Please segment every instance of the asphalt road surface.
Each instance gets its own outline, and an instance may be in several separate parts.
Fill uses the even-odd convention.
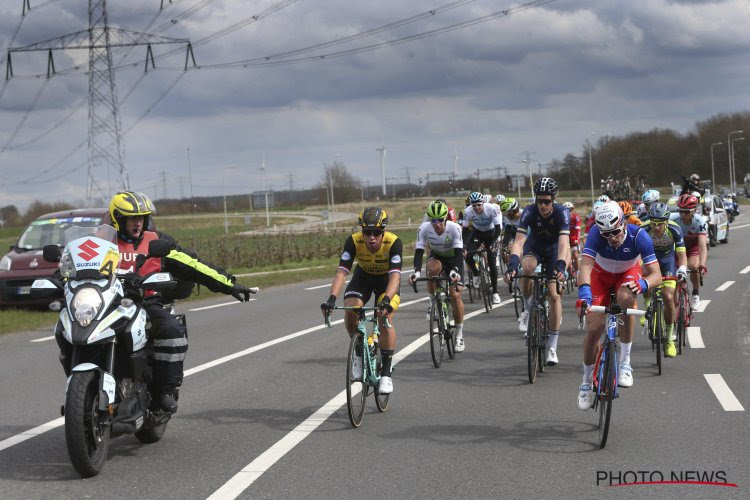
[[[632,357],[635,383],[615,400],[609,442],[604,450],[598,449],[596,413],[577,410],[576,397],[581,378],[581,337],[574,311],[574,295],[565,295],[558,366],[547,369],[532,386],[527,380],[525,347],[510,303],[485,314],[467,300],[466,351],[434,369],[426,336],[426,295],[403,286],[402,306],[395,320],[399,335],[393,394],[387,412],[379,415],[370,397],[362,426],[354,430],[347,419],[344,394],[348,338],[340,321],[331,329],[323,328],[319,305],[328,295],[327,279],[261,291],[252,302],[243,305],[229,298],[186,304],[190,344],[179,408],[160,443],[143,445],[130,435],[112,440],[107,464],[97,477],[82,481],[69,462],[59,408],[64,401],[65,379],[57,358],[57,345],[47,334],[23,333],[0,336],[0,499],[96,498],[378,498],[592,498],[602,495],[633,498],[750,498],[750,383],[750,219],[741,216],[732,226],[729,243],[711,249],[702,297],[704,311],[696,314],[689,347],[682,356],[665,361],[663,376],[658,376],[649,343],[637,334]],[[507,289],[500,285],[502,299],[508,299]]]

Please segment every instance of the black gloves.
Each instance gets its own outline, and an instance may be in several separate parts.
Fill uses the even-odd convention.
[[[231,290],[231,295],[239,301],[241,302],[245,302],[249,301],[249,297],[250,293],[255,293],[252,289],[239,284],[234,284]]]
[[[321,304],[321,310],[324,312],[330,312],[334,308],[336,300],[336,296],[332,295],[330,295],[327,301]]]
[[[385,310],[387,314],[389,314],[393,312],[393,308],[390,302],[391,300],[386,294],[378,304],[378,308],[382,310]]]

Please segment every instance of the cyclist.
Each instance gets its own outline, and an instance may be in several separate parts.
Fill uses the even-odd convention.
[[[495,204],[498,204],[496,205],[501,206],[502,204],[506,199],[506,197],[502,194],[497,194],[495,197]]]
[[[649,210],[652,204],[657,203],[660,199],[660,193],[658,190],[650,189],[643,193],[641,200],[642,202],[638,207],[636,211],[638,218],[643,222],[648,221],[649,214]]]
[[[609,196],[605,194],[603,194],[596,200],[604,203],[611,201],[611,200]]]
[[[667,205],[658,201],[651,206],[649,220],[643,224],[642,229],[648,233],[651,238],[654,250],[662,276],[677,276],[681,281],[687,279],[687,263],[685,247],[682,232],[678,224],[669,220],[671,214]],[[664,301],[664,313],[666,328],[666,339],[664,347],[664,355],[671,358],[676,356],[676,348],[674,342],[676,338],[673,332],[675,317],[675,288],[676,284],[674,280],[663,280],[661,284]],[[648,308],[650,303],[650,293],[644,293],[645,307]],[[677,269],[675,273],[675,261],[677,261]]]
[[[507,264],[508,258],[510,251],[510,246],[515,238],[518,226],[520,222],[521,214],[520,206],[516,199],[512,198],[507,198],[500,206],[503,217],[503,228],[501,236],[501,251],[504,263]]]
[[[595,217],[594,219],[595,212],[597,207],[601,206],[605,202],[598,200],[593,203],[591,214],[590,212],[586,218],[586,220],[584,232],[584,236],[586,236],[595,223]]]
[[[575,208],[573,202],[564,202],[563,207],[569,210],[570,224],[570,237],[569,235],[571,257],[570,260],[570,268],[572,276],[577,280],[577,274],[580,255],[580,249],[579,244],[581,228],[581,217],[575,212]]]
[[[703,275],[707,274],[706,262],[708,253],[707,238],[707,222],[706,217],[695,212],[700,202],[696,196],[688,193],[681,195],[678,199],[677,205],[679,210],[679,214],[672,214],[671,219],[679,225],[682,231],[686,248],[688,268],[691,272],[692,291],[691,306],[694,311],[700,307],[700,280],[698,274]]]
[[[394,234],[386,230],[389,219],[384,209],[377,207],[366,207],[358,218],[361,230],[349,236],[345,242],[338,269],[333,279],[329,298],[321,306],[324,316],[330,313],[344,285],[355,259],[358,263],[353,276],[344,293],[344,307],[363,307],[374,293],[378,310],[382,364],[378,391],[382,394],[389,394],[393,392],[392,372],[391,368],[393,355],[396,347],[396,331],[393,324],[393,317],[399,306],[400,273],[402,266],[402,241]],[[354,311],[345,311],[345,325],[350,337],[357,331],[358,317]],[[356,376],[361,376],[363,368],[360,347],[352,363],[352,373]]]
[[[636,214],[631,205],[628,201],[623,200],[618,202],[618,204],[623,211],[626,218],[626,222],[629,224],[633,224],[639,226],[643,223]]]
[[[433,201],[440,202],[446,205],[448,211],[446,220],[456,223],[457,221],[457,216],[455,210],[451,207],[448,206],[447,201],[443,198],[439,198]],[[430,219],[429,215],[426,212],[423,218],[423,223],[429,221]],[[458,215],[461,215],[460,211]]]
[[[609,305],[611,292],[615,293],[616,301],[621,307],[636,308],[636,295],[660,284],[661,278],[651,240],[647,233],[636,226],[626,224],[624,215],[615,201],[601,204],[595,211],[595,225],[591,230],[584,249],[579,274],[578,305],[587,315],[587,331],[583,344],[583,378],[578,395],[578,408],[586,411],[593,403],[592,379],[600,338],[604,330],[605,314],[588,312],[591,305]],[[630,354],[633,338],[633,318],[629,316],[623,320],[625,327],[620,329],[621,347],[618,386],[629,387],[633,385],[632,369],[630,365]],[[639,256],[643,263],[643,272],[638,262]]]
[[[467,230],[470,224],[474,226],[468,237],[466,247],[469,253],[475,251],[483,244],[487,252],[487,261],[489,265],[492,294],[492,304],[500,304],[500,297],[497,290],[497,281],[498,275],[494,248],[496,242],[502,231],[502,220],[499,207],[494,204],[486,203],[482,194],[478,192],[472,192],[469,197],[470,205],[466,209],[463,226]],[[468,267],[474,276],[478,276],[478,271],[474,264],[473,258],[467,254],[466,261]]]
[[[420,277],[425,246],[429,244],[430,252],[427,262],[427,273],[429,277],[438,276],[442,273],[449,277],[453,283],[458,283],[463,273],[463,243],[461,235],[461,227],[454,222],[447,221],[448,207],[440,201],[435,201],[428,205],[427,214],[430,220],[421,224],[417,234],[417,239],[414,257],[414,272],[409,279],[410,284]],[[461,296],[462,287],[457,284],[449,288],[455,324],[456,352],[463,352],[465,348],[463,333],[463,326],[464,306]],[[428,282],[428,291],[434,304],[435,282]]]
[[[535,203],[526,207],[522,214],[504,279],[507,283],[514,277],[522,265],[522,277],[533,274],[538,264],[545,263],[548,281],[563,281],[569,258],[569,211],[554,202],[558,189],[557,182],[551,177],[541,177],[534,184]],[[558,358],[556,353],[562,312],[562,305],[556,286],[549,286],[550,306],[550,333],[546,355],[546,363],[551,366],[558,364]],[[525,309],[520,317],[519,331],[527,332],[532,288],[532,280],[522,279],[521,290],[524,297]]]
[[[680,195],[688,194],[693,193],[698,193],[698,197],[703,197],[705,194],[705,189],[701,188],[700,185],[701,184],[700,177],[696,172],[688,178],[683,177],[683,183]]]

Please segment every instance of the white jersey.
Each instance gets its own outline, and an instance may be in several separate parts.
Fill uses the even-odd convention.
[[[484,202],[482,214],[476,213],[471,205],[466,208],[464,216],[463,227],[468,228],[470,222],[475,230],[486,232],[491,230],[495,227],[499,227],[502,228],[502,217],[499,206]]]
[[[430,222],[425,222],[420,225],[417,236],[416,249],[425,249],[425,245],[429,245],[432,252],[441,257],[453,257],[456,249],[463,249],[462,233],[461,228],[457,223],[446,221],[443,233],[438,235]]]
[[[518,227],[521,219],[519,212],[519,216],[515,219],[510,219],[506,216],[504,214],[503,219],[503,223],[506,227],[507,225]]]

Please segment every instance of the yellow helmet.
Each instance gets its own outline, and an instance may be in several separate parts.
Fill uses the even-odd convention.
[[[111,200],[109,206],[109,211],[113,226],[120,234],[125,228],[125,224],[124,220],[126,217],[143,216],[144,220],[143,228],[148,228],[149,224],[149,215],[157,211],[149,197],[140,192],[128,191],[116,193]]]

